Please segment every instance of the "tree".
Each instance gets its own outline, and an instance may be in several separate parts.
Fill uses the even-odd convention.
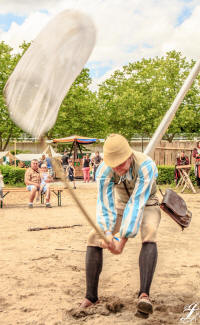
[[[189,62],[181,56],[181,52],[171,51],[165,57],[150,59],[144,59],[124,66],[122,71],[117,71],[107,80],[100,86],[98,95],[101,107],[105,106],[104,111],[107,122],[106,133],[118,132],[130,139],[136,134],[151,136],[161,121],[165,113],[170,107],[190,70],[194,63],[194,61]],[[200,130],[199,117],[200,112],[199,109],[199,82],[197,79],[191,88],[188,92],[175,117],[165,135],[167,140],[171,141],[176,133],[187,132],[194,132],[194,130]]]
[[[79,76],[78,76],[65,97],[60,108],[57,120],[55,125],[47,134],[48,138],[57,137],[62,137],[74,134],[79,134],[87,136],[100,137],[102,132],[102,125],[97,97],[96,94],[89,89],[91,82],[88,69],[83,69]],[[10,75],[14,69],[18,61],[29,47],[30,43],[24,43],[19,47],[22,49],[21,53],[16,54],[12,54],[12,48],[1,41],[0,46],[0,111],[1,115],[0,128],[0,150],[5,150],[11,138],[17,138],[24,132],[14,124],[10,118],[3,95],[3,89]]]
[[[91,81],[89,74],[89,69],[84,68],[71,87],[63,101],[59,111],[58,117],[55,125],[48,133],[48,137],[50,138],[65,137],[76,134],[84,136],[95,137],[100,137],[102,133],[102,122],[100,117],[100,113],[99,106],[97,98],[96,93],[92,92],[89,88]]]
[[[6,148],[11,138],[18,138],[23,131],[14,124],[10,118],[9,115],[4,98],[3,94],[3,90],[6,83],[10,75],[14,69],[17,63],[21,56],[27,48],[29,44],[23,43],[21,47],[23,49],[23,53],[21,54],[12,54],[12,48],[3,42],[1,42],[0,45],[0,117],[1,115],[0,124],[0,151],[4,151]]]

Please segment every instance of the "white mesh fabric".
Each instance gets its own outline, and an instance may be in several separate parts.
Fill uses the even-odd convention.
[[[25,131],[36,137],[40,136],[47,132],[55,123],[60,105],[67,92],[74,81],[83,68],[95,44],[95,28],[90,18],[86,15],[78,11],[70,10],[65,10],[54,17],[39,34],[18,63],[15,69],[8,80],[4,89],[4,93],[11,119]]]

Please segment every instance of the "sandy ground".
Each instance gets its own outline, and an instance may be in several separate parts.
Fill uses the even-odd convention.
[[[159,230],[158,242],[159,258],[151,290],[151,297],[154,304],[154,313],[147,319],[142,319],[135,316],[137,296],[139,284],[138,257],[141,245],[139,235],[134,239],[129,240],[122,255],[118,256],[113,255],[106,250],[104,254],[104,266],[100,281],[99,295],[101,303],[85,311],[79,309],[78,306],[85,294],[85,256],[87,235],[91,228],[85,221],[75,203],[71,201],[69,194],[65,191],[62,202],[62,207],[57,207],[56,197],[52,197],[53,209],[47,209],[39,204],[31,210],[27,208],[28,193],[11,193],[6,197],[4,209],[0,209],[0,316],[0,325],[43,325],[86,324],[90,325],[103,324],[117,325],[124,324],[156,325],[161,324],[181,324],[180,317],[186,317],[185,306],[196,302],[200,309],[200,273],[199,250],[200,238],[199,234],[200,224],[199,214],[200,202],[200,194],[187,194],[183,195],[193,213],[193,218],[190,227],[183,232],[168,216],[163,214]],[[95,219],[96,187],[95,183],[87,184],[78,181],[76,192],[93,218]],[[38,231],[27,231],[31,227],[64,226],[74,226],[70,228]],[[200,317],[196,311],[195,316],[191,323],[200,324]]]

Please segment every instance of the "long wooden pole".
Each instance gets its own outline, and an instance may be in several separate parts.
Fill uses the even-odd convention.
[[[70,187],[69,182],[65,175],[60,162],[56,158],[52,158],[52,163],[55,170],[55,171],[58,170],[58,167],[61,171],[61,178],[69,192],[71,196],[81,211],[85,218],[94,230],[97,232],[101,239],[102,239],[108,244],[110,243],[104,234],[103,231],[100,230],[89,215],[82,203],[78,197],[75,193],[73,189]]]
[[[16,138],[14,141],[14,150],[15,160],[15,164],[14,165],[16,169]]]
[[[65,184],[71,196],[76,203],[79,208],[88,222],[95,231],[99,234],[100,238],[104,240],[108,245],[109,243],[109,242],[104,234],[97,226],[90,217],[83,205],[81,201],[80,201],[78,197],[72,189],[70,188],[69,181],[65,180]]]

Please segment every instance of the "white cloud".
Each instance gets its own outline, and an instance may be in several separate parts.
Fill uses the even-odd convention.
[[[103,66],[110,65],[110,70],[106,72],[103,76],[95,78],[94,85],[103,80],[115,70],[131,61],[139,60],[143,57],[151,57],[163,55],[168,50],[175,49],[180,51],[186,56],[196,59],[199,57],[199,39],[198,32],[200,29],[200,5],[199,0],[186,1],[182,0],[173,0],[173,5],[169,5],[169,0],[73,0],[42,0],[38,1],[26,0],[1,0],[1,13],[11,12],[15,14],[27,15],[27,18],[22,25],[12,24],[8,32],[0,32],[0,40],[3,39],[11,45],[15,47],[24,40],[29,41],[33,39],[50,18],[60,11],[69,8],[79,9],[89,14],[93,19],[96,25],[98,34],[95,48],[88,62],[93,64],[94,69]],[[181,25],[177,26],[178,18],[187,7],[191,12],[191,14]],[[46,8],[48,15],[38,11]]]
[[[199,39],[200,21],[200,3],[194,10],[190,17],[179,26],[177,27],[172,36],[169,40],[163,43],[163,52],[165,52],[175,48],[176,50],[180,51],[186,56],[190,58],[199,59],[200,55]]]
[[[50,7],[55,7],[56,3],[63,2],[60,0],[1,0],[0,14],[12,13],[20,15],[29,15],[30,13],[44,9],[52,8]]]
[[[32,14],[24,21],[23,25],[18,25],[18,24],[14,22],[12,23],[8,32],[1,32],[0,35],[0,41],[3,40],[8,44],[12,46],[16,52],[18,50],[18,46],[23,43],[23,41],[29,42],[29,41],[33,40],[50,19],[50,15],[47,15],[40,12],[36,12]]]

